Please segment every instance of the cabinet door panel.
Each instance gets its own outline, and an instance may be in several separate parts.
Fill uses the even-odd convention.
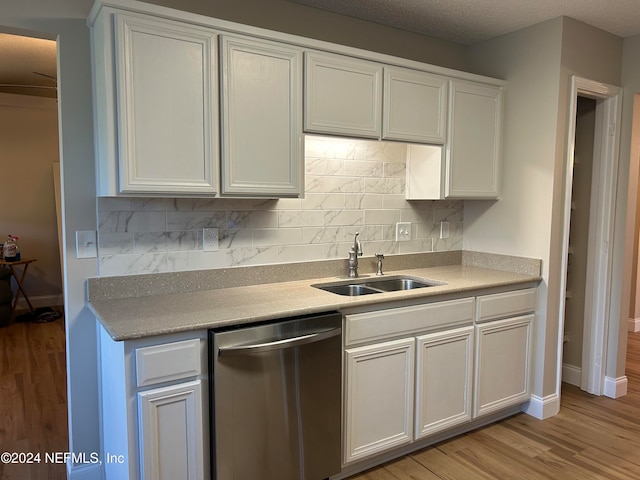
[[[204,449],[201,380],[171,386],[138,393],[140,439],[141,477],[145,480],[173,480],[178,478],[188,480],[204,480]]]
[[[473,326],[417,337],[416,414],[416,422],[415,426],[416,438],[424,437],[471,420],[473,356]]]
[[[249,194],[264,196],[298,196],[302,194],[303,155],[302,132],[302,54],[300,50],[279,44],[232,37],[222,37],[223,85],[223,143],[222,194]]]
[[[216,34],[211,31],[170,21],[116,14],[115,21],[116,86],[120,193],[140,193],[149,192],[182,194],[197,193],[215,193],[217,189],[217,173],[218,151]]]
[[[345,463],[360,459],[412,441],[414,349],[415,341],[411,338],[345,350]]]
[[[313,132],[375,138],[379,138],[381,133],[382,66],[374,63],[342,56],[307,52],[305,68],[305,131]]]
[[[530,397],[530,373],[531,369],[533,314],[524,316],[480,324],[476,326],[476,351],[474,417],[480,416],[513,405],[527,401]]]
[[[459,81],[452,81],[450,89],[449,147],[447,154],[447,163],[446,196],[458,198],[497,198],[501,147],[502,109],[502,88]]]
[[[388,139],[443,144],[446,138],[447,100],[447,94],[448,82],[445,78],[423,72],[414,71],[406,69],[385,67],[384,74],[383,138]]]

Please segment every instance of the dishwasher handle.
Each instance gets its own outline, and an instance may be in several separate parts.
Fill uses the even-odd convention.
[[[219,347],[218,352],[218,356],[223,357],[245,355],[272,351],[295,347],[320,341],[334,337],[341,334],[341,327],[312,333],[295,337],[283,339],[265,343],[245,344],[235,346]]]

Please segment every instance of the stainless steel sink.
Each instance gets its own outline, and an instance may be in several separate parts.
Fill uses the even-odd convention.
[[[408,277],[406,278],[395,278],[376,280],[366,282],[366,285],[386,292],[390,291],[409,290],[434,286],[436,283],[427,283],[423,281]]]
[[[345,296],[356,296],[380,293],[380,291],[369,287],[362,284],[340,284],[336,285],[313,285],[311,286],[337,294]]]
[[[393,276],[384,278],[353,280],[345,282],[333,282],[311,285],[313,287],[340,295],[349,296],[356,296],[397,291],[418,289],[445,284],[442,282],[414,278],[403,276]]]

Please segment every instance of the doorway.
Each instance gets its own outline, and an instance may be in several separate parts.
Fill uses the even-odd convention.
[[[14,234],[19,236],[22,258],[36,259],[29,267],[23,283],[31,305],[21,296],[8,322],[0,322],[0,418],[4,419],[0,428],[0,451],[45,453],[69,451],[67,415],[66,354],[60,223],[56,199],[56,175],[59,171],[60,150],[56,80],[57,74],[57,41],[0,32],[0,62],[3,66],[0,76],[0,143],[3,147],[0,153],[0,167],[6,180],[0,193],[3,214],[1,235]],[[66,478],[66,465],[41,463],[37,465],[0,464],[0,478]],[[33,313],[62,313],[62,315],[35,316]],[[18,294],[15,282],[12,294]]]
[[[585,300],[588,258],[590,206],[594,149],[594,141],[596,121],[596,100],[578,95],[576,109],[573,173],[569,243],[567,254],[564,333],[563,342],[563,381],[580,387],[582,382],[582,354],[585,314]]]
[[[621,390],[621,386],[605,378],[609,322],[618,320],[610,317],[610,300],[613,254],[612,250],[617,182],[619,131],[621,111],[621,88],[573,76],[571,85],[570,118],[565,179],[563,258],[561,278],[560,326],[559,345],[558,392],[562,380],[575,384],[589,393],[617,397]],[[586,173],[584,166],[590,162],[590,172]],[[579,365],[565,364],[565,360]]]

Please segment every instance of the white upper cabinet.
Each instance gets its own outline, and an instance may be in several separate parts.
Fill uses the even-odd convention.
[[[303,192],[302,83],[302,50],[282,44],[233,36],[223,36],[221,41],[222,49],[222,191],[222,195],[289,196],[301,196]]]
[[[446,139],[447,117],[447,96],[448,82],[446,78],[424,72],[396,67],[384,67],[383,130],[382,139],[439,144],[444,144]]]
[[[306,132],[322,133],[372,138],[381,138],[382,86],[382,65],[376,63],[350,57],[316,52],[305,52],[305,118],[304,127]]]
[[[444,147],[437,145],[407,145],[407,183],[406,198],[411,200],[428,199],[494,199],[499,197],[499,172],[501,163],[502,121],[502,87],[459,80],[450,80],[448,131]]]
[[[487,85],[452,79],[450,91],[449,136],[446,164],[445,198],[498,198],[498,187],[502,136],[502,87]]]
[[[96,106],[96,129],[100,195],[135,194],[215,194],[217,190],[218,140],[218,117],[216,33],[209,29],[160,18],[105,11],[93,27],[94,75]]]

